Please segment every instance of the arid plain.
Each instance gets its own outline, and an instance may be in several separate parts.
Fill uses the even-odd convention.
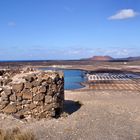
[[[30,122],[23,121],[19,121],[19,120],[10,116],[0,115],[0,124],[1,128],[9,128],[18,127],[25,131],[30,131],[34,134],[37,139],[44,140],[67,140],[65,139],[74,140],[102,140],[100,139],[109,140],[139,140],[140,138],[140,91],[140,80],[133,79],[128,82],[117,81],[117,84],[109,83],[100,83],[92,89],[87,86],[82,89],[73,90],[69,90],[65,91],[65,97],[64,112],[60,118],[47,120],[43,119],[38,121],[34,120]],[[43,62],[27,62],[23,63],[19,62],[13,65],[17,67],[19,66],[21,67],[28,66],[37,68],[38,67],[43,67],[50,66],[61,67],[69,69],[81,69],[89,71],[99,71],[103,70],[111,72],[112,71],[130,72],[139,75],[140,69],[139,65],[140,63],[139,61],[126,63],[122,62],[96,62],[86,61],[76,62],[68,62],[70,63],[62,62],[57,63],[55,62],[51,63]],[[0,65],[3,67],[11,67],[12,63],[8,63]]]

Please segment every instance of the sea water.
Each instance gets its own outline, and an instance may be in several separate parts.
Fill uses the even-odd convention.
[[[64,69],[54,68],[56,69],[49,67],[51,68],[40,68],[43,70],[50,70],[59,71],[63,71],[64,75],[64,86],[65,90],[69,90],[78,89],[83,87],[80,83],[85,81],[85,75],[84,77],[85,71],[80,70],[76,70]]]

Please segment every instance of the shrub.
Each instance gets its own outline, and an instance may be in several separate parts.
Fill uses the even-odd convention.
[[[13,128],[15,129],[10,129],[6,130],[0,129],[0,140],[36,140],[34,136],[31,132],[23,132],[19,130],[21,129],[17,128]]]

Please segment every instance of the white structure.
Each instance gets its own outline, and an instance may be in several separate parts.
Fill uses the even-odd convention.
[[[93,74],[87,74],[88,81],[95,81],[99,80],[97,81],[106,80],[129,80],[132,78],[128,78],[130,77],[126,74],[119,74],[105,73],[97,73]]]

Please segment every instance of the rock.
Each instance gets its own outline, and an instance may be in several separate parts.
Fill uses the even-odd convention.
[[[31,102],[30,107],[31,111],[32,109],[36,108],[36,104],[32,103]]]
[[[9,103],[9,101],[2,101],[0,105],[0,110],[1,110],[6,107]]]
[[[45,73],[44,73],[41,78],[41,79],[48,80],[49,76],[50,75],[48,75]]]
[[[43,106],[38,106],[34,109],[35,111],[36,112],[39,114],[42,112],[43,112]]]
[[[41,83],[39,84],[42,85],[42,83],[46,82],[46,79],[41,79],[43,78],[37,80]]]
[[[58,91],[60,92],[64,92],[64,88],[63,84],[60,84],[58,87]]]
[[[51,110],[51,115],[52,117],[56,117],[56,111],[54,109],[52,112]]]
[[[53,108],[59,108],[60,106],[60,104],[55,102],[54,104],[53,102]]]
[[[0,87],[0,92],[4,91],[2,90],[4,89]]]
[[[14,113],[17,111],[17,110],[15,105],[10,105],[10,104],[6,106],[3,110],[4,113],[9,113],[7,114]]]
[[[22,114],[17,112],[17,113],[12,115],[14,118],[19,119],[24,119],[26,117]]]
[[[57,96],[53,96],[53,100],[52,98],[53,102],[59,102],[59,99],[61,101]]]
[[[1,110],[7,105],[0,105],[0,112],[1,114]]]
[[[49,77],[47,80],[47,83],[50,84],[53,82],[52,78]]]
[[[44,105],[43,107],[43,111],[48,111],[52,110],[53,106],[53,104],[47,104],[49,105]]]
[[[5,72],[4,70],[0,70],[0,76],[3,76]]]
[[[22,115],[24,116],[28,115],[27,116],[31,114],[31,113],[28,107],[24,107],[23,109],[17,112],[17,113]]]
[[[62,85],[63,81],[59,80],[59,82],[58,80],[56,84],[58,85]]]
[[[5,106],[9,104],[9,101],[3,101],[2,100],[1,105],[5,105]]]
[[[54,95],[54,93],[52,89],[50,87],[47,93],[47,95],[52,96]]]
[[[24,87],[24,84],[22,83],[18,83],[20,84],[13,84],[12,87],[12,91],[16,93],[17,91],[18,93],[22,91]]]
[[[16,97],[15,93],[13,94],[9,97],[11,99],[9,100],[15,102],[17,98]]]
[[[33,99],[35,101],[43,101],[45,97],[45,94],[38,94],[34,96]]]
[[[31,92],[30,89],[26,89],[24,88],[21,93],[23,94],[26,93],[30,93]]]
[[[8,101],[9,99],[5,92],[3,91],[1,94],[1,101]]]
[[[39,79],[42,79],[45,74],[45,72],[43,71],[39,73],[38,76]]]
[[[51,88],[54,92],[57,92],[58,90],[57,85],[55,84],[53,84]]]
[[[25,83],[25,88],[27,89],[31,89],[33,87],[32,83],[28,82]]]
[[[16,107],[18,111],[22,109],[22,106],[21,105],[17,105]]]
[[[49,117],[48,116],[46,112],[43,112],[39,114],[40,115],[35,118],[41,119]]]
[[[32,100],[33,96],[34,95],[30,92],[27,92],[23,93],[23,97],[22,95],[23,99],[25,99]]]
[[[45,81],[41,83],[42,85],[43,86],[48,87],[48,83]]]
[[[38,88],[36,87],[35,86],[32,90],[32,92],[36,94],[38,92]]]
[[[11,82],[12,82],[12,79],[5,79],[4,81],[3,79],[3,84],[6,85]]]
[[[1,101],[9,101],[9,98],[7,97],[1,97]]]
[[[3,81],[4,80],[0,79],[0,86],[3,86]]]
[[[17,101],[22,101],[22,97],[18,96],[20,97],[17,97]]]
[[[8,96],[4,91],[2,92],[1,93],[1,97],[6,98],[4,97],[8,97]]]
[[[62,82],[64,78],[64,73],[61,71],[59,71],[59,76],[61,80],[62,78]]]
[[[26,106],[30,106],[28,105],[31,104],[31,100],[22,100],[22,105]]]
[[[45,103],[48,104],[52,102],[52,96],[45,96]]]
[[[47,89],[46,88],[45,86],[41,86],[39,87],[38,88],[38,93],[45,93]]]
[[[34,74],[27,76],[25,78],[26,81],[31,82],[35,80],[36,78]]]
[[[9,88],[4,88],[4,91],[7,96],[11,95],[12,94],[12,90]]]
[[[56,85],[57,83],[60,79],[58,73],[57,75],[53,80],[53,81]]]
[[[41,101],[37,101],[37,104],[35,105],[39,106],[43,106],[44,105],[44,101],[43,100]]]
[[[32,91],[31,93],[30,89],[23,89],[22,94],[23,99],[27,99],[31,100],[33,96]]]
[[[15,93],[17,97],[22,97],[23,93],[24,92],[19,92],[21,93]]]
[[[40,81],[35,80],[33,81],[32,82],[33,87],[36,87],[41,85]]]

